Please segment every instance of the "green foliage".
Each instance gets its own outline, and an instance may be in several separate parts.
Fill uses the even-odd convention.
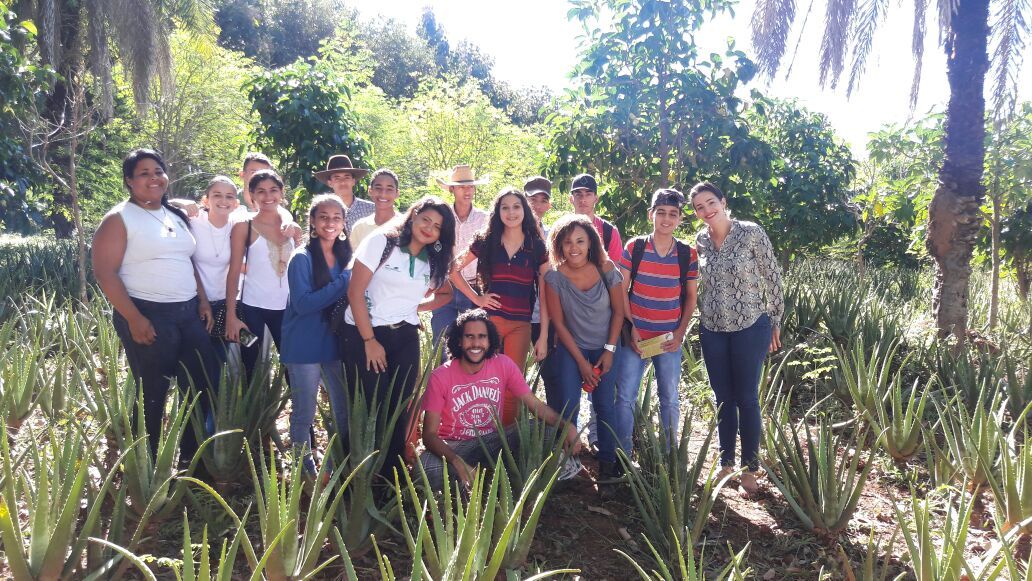
[[[434,181],[433,177],[443,177],[455,164],[470,164],[479,175],[490,175],[490,184],[480,187],[478,206],[506,185],[522,186],[526,176],[535,175],[544,159],[539,127],[521,128],[512,124],[502,111],[493,106],[475,82],[458,83],[453,79],[427,79],[412,99],[394,104],[377,88],[366,88],[357,92],[354,101],[361,133],[369,143],[377,166],[391,168],[398,173],[401,185],[399,204],[403,207],[422,196],[430,194],[450,197]]]
[[[589,31],[574,77],[575,88],[562,99],[559,112],[550,116],[549,155],[546,172],[555,181],[588,170],[601,180],[601,207],[623,231],[644,231],[646,205],[654,188],[672,186],[688,188],[695,182],[708,178],[737,200],[737,209],[749,212],[746,183],[770,178],[770,147],[751,135],[742,114],[744,104],[735,94],[754,76],[755,66],[730,40],[726,52],[700,56],[693,37],[709,16],[730,8],[730,3],[719,0],[696,3],[663,2],[655,0],[575,0],[569,15],[583,22]]]
[[[392,19],[381,20],[381,21],[365,23],[358,29],[358,37],[368,50],[374,67],[371,80],[372,84],[382,90],[387,97],[394,99],[407,99],[413,97],[424,80],[434,76],[437,70],[434,60],[433,51],[421,37],[412,35],[402,23]]]
[[[22,295],[37,295],[44,292],[61,302],[69,298],[78,297],[80,292],[76,261],[77,248],[74,241],[53,239],[44,237],[14,237],[0,235],[0,271],[3,275],[0,279],[0,296],[12,300]],[[0,319],[5,318],[5,312],[12,305],[6,303],[0,305]],[[88,273],[88,280],[92,279],[92,273]]]
[[[642,581],[704,581],[709,578],[717,581],[749,579],[753,570],[745,565],[745,557],[749,546],[748,542],[738,554],[728,549],[732,556],[731,561],[722,569],[716,577],[706,577],[706,563],[701,554],[697,561],[693,550],[683,550],[678,540],[676,559],[673,563],[668,563],[659,552],[647,536],[643,534],[642,537],[646,544],[657,568],[648,571],[627,553],[618,549],[615,550],[629,562]]]
[[[1028,300],[1030,286],[1032,286],[1032,201],[1025,206],[1015,209],[1013,213],[1006,217],[1001,224],[1001,243],[1013,262],[1018,282],[1019,292],[1023,299]]]
[[[19,122],[33,111],[42,106],[43,92],[52,78],[51,69],[31,63],[18,47],[34,40],[36,27],[29,21],[19,23],[17,15],[10,11],[8,3],[0,4],[0,86],[4,87],[0,95],[0,231],[26,232],[34,229],[33,224],[41,221],[41,208],[25,199],[29,189],[43,184],[43,176],[30,157],[29,146],[22,138]]]
[[[745,113],[753,134],[770,146],[773,155],[770,179],[757,182],[751,186],[752,205],[750,213],[769,232],[777,232],[771,239],[783,265],[787,265],[789,255],[814,253],[855,228],[855,219],[848,205],[848,188],[855,175],[855,163],[848,147],[836,138],[826,116],[806,111],[795,101],[761,98]]]
[[[260,73],[245,83],[244,87],[258,116],[253,135],[258,148],[280,161],[278,168],[289,188],[295,188],[292,204],[296,211],[305,208],[313,195],[326,188],[313,177],[314,172],[325,169],[326,160],[333,154],[348,154],[356,167],[368,167],[369,147],[357,132],[357,123],[350,104],[350,87],[320,65],[299,62],[284,68]]]
[[[249,101],[240,88],[251,74],[252,66],[237,54],[217,46],[210,39],[180,32],[173,35],[170,41],[174,62],[173,74],[177,90],[170,95],[158,90],[151,90],[150,113],[145,120],[139,139],[162,152],[171,177],[170,194],[174,197],[192,197],[203,188],[209,178],[216,174],[233,175],[237,172],[241,158],[249,145],[249,132],[256,123]]]
[[[215,21],[219,28],[218,42],[221,46],[240,52],[265,66],[272,68],[285,66],[318,53],[321,43],[332,35],[338,20],[353,20],[356,15],[355,10],[347,8],[342,0],[222,0],[215,14]]]

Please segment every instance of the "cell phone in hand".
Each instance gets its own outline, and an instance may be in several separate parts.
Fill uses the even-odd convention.
[[[250,347],[254,345],[258,338],[257,336],[245,328],[241,328],[239,332],[239,342],[242,346],[246,347]]]

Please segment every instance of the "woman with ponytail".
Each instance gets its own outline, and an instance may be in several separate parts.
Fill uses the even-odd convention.
[[[342,236],[345,225],[346,210],[340,198],[330,193],[315,197],[308,213],[309,242],[292,254],[288,268],[289,297],[282,325],[282,348],[279,359],[287,366],[290,377],[291,409],[289,432],[295,451],[304,456],[303,465],[307,477],[315,476],[316,468],[311,453],[314,444],[310,435],[315,416],[320,381],[328,393],[339,437],[346,437],[348,430],[348,407],[343,378],[338,338],[330,330],[330,314],[336,301],[347,293],[352,271],[345,269],[351,259],[351,246]]]
[[[130,370],[143,394],[143,408],[151,452],[155,454],[161,431],[165,401],[171,378],[176,376],[179,389],[186,390],[193,384],[201,393],[214,388],[219,374],[216,356],[206,328],[212,325],[211,309],[191,260],[197,245],[185,214],[168,204],[167,191],[169,181],[164,161],[158,153],[149,149],[138,149],[129,153],[123,161],[123,178],[130,197],[115,206],[103,219],[95,234],[92,252],[94,273],[101,289],[112,305],[114,327],[124,346]],[[196,450],[194,431],[187,429],[183,436],[181,462],[191,457]]]

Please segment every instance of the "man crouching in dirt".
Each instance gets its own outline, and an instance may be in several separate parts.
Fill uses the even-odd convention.
[[[448,332],[447,346],[451,359],[433,371],[429,380],[423,406],[424,414],[422,437],[426,449],[419,458],[433,490],[441,490],[444,485],[444,462],[449,463],[448,474],[468,486],[473,481],[478,466],[496,457],[502,447],[503,436],[513,448],[519,445],[515,425],[511,426],[502,434],[497,433],[494,418],[501,413],[504,392],[521,401],[536,417],[557,429],[566,429],[565,445],[569,454],[576,455],[581,445],[575,426],[566,422],[543,402],[534,396],[518,366],[507,356],[499,352],[500,340],[497,330],[483,309],[474,309],[462,313]]]

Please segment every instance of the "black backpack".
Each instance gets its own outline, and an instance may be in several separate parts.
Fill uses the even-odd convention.
[[[347,325],[345,319],[346,311],[349,305],[348,295],[345,292],[334,304],[329,316],[329,323],[331,331],[338,336],[343,336],[343,332]],[[398,244],[398,238],[394,236],[386,236],[386,243],[379,262],[377,266],[373,271],[374,274],[386,261],[394,249]]]

